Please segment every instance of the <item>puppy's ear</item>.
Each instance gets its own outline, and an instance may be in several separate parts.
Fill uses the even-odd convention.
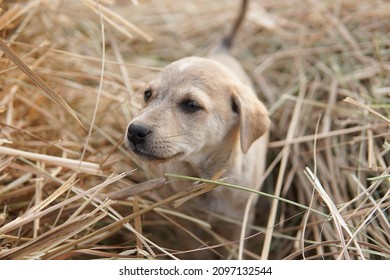
[[[250,87],[242,85],[234,87],[232,94],[232,108],[239,116],[239,124],[241,147],[242,151],[245,153],[248,151],[253,142],[259,138],[269,129],[270,121],[268,116],[268,112],[263,103],[259,101],[254,93]]]

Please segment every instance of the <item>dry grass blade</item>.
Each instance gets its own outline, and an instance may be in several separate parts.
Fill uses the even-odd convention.
[[[349,97],[347,97],[344,101],[354,105],[358,107],[367,111],[383,120],[388,124],[390,124],[390,119],[387,118],[381,114],[374,110],[368,106],[357,101]]]
[[[5,12],[1,18],[0,23],[0,30],[2,30],[12,23],[18,18],[22,15],[26,13],[30,10],[34,8],[36,6],[40,4],[41,0],[34,0],[36,1],[31,1],[26,4],[17,3],[10,9],[5,11]]]
[[[0,171],[1,171],[7,167],[14,161],[16,157],[14,156],[9,156],[4,159],[0,160]]]
[[[126,172],[117,176],[107,180],[100,184],[86,191],[79,191],[74,185],[76,182],[73,177],[67,181],[55,192],[50,195],[48,199],[44,201],[39,205],[46,205],[46,202],[51,200],[59,195],[69,189],[73,189],[77,194],[53,205],[44,210],[38,211],[39,206],[34,208],[33,211],[27,211],[8,223],[1,227],[0,228],[0,236],[6,233],[10,232],[27,224],[35,220],[43,217],[58,210],[70,205],[81,198],[85,198],[96,192],[109,185],[117,180],[129,174],[129,172]],[[76,216],[71,216],[71,218],[76,218]]]
[[[93,214],[85,216],[80,216],[76,219],[70,222],[63,224],[28,242],[23,245],[11,250],[0,252],[0,259],[16,259],[41,258],[45,253],[47,251],[68,239],[73,236],[89,227],[106,216],[105,212],[98,214]]]
[[[283,149],[282,153],[283,153],[281,164],[276,184],[275,191],[275,196],[278,197],[280,196],[283,183],[285,176],[286,169],[291,147],[289,143],[293,138],[294,134],[296,133],[297,127],[299,123],[299,119],[301,114],[301,110],[306,89],[306,85],[307,81],[305,76],[303,75],[302,66],[300,62],[298,62],[298,70],[300,74],[300,86],[298,96],[298,102],[295,104],[294,111],[291,122],[289,126],[286,138],[287,144]],[[271,243],[273,236],[274,227],[277,213],[279,200],[274,200],[272,204],[269,219],[267,225],[267,229],[265,237],[264,243],[261,254],[261,259],[267,259],[270,253],[271,247]]]
[[[356,236],[371,222],[375,219],[373,219],[375,212],[379,210],[379,213],[382,214],[383,212],[379,206],[383,204],[384,202],[390,198],[390,188],[380,201],[379,201],[377,205],[376,203],[374,209],[369,213],[365,219],[361,224],[355,231],[355,232],[351,237],[351,238],[346,245],[346,246],[340,254],[340,255],[346,250],[347,246],[349,246],[350,243],[356,240]]]
[[[134,227],[138,234],[142,236],[142,223],[141,218],[142,217],[138,216],[134,218]],[[140,210],[139,205],[139,197],[137,196],[135,196],[133,200],[133,210],[134,212],[138,212]],[[140,251],[142,251],[143,247],[143,243],[141,239],[137,237],[138,235],[136,237],[136,246],[138,254],[139,255],[140,255]]]
[[[369,125],[361,126],[343,129],[338,131],[332,131],[321,133],[317,135],[311,134],[313,135],[306,135],[301,137],[297,137],[291,140],[290,144],[297,144],[302,143],[323,139],[350,134],[356,133],[357,132],[361,132],[371,128],[375,129],[376,128],[383,127],[383,123],[382,125],[375,125],[371,124]],[[276,148],[285,146],[287,144],[287,140],[285,138],[284,140],[271,142],[269,145],[272,148]]]
[[[102,11],[102,16],[105,21],[112,25],[118,30],[128,37],[133,39],[133,36],[123,28],[121,27],[124,26],[130,29],[141,36],[142,37],[148,42],[152,42],[153,38],[133,24],[121,17],[117,14],[111,11],[105,7],[101,5],[100,6],[100,12],[99,10],[95,8],[96,4],[96,2],[92,0],[83,0],[84,3],[95,12],[99,15]]]
[[[293,205],[302,209],[309,210],[317,214],[321,217],[327,217],[327,215],[320,211],[314,209],[310,209],[306,206],[279,196],[275,196],[274,194],[271,194],[249,188],[236,185],[228,183],[221,181],[214,181],[210,179],[207,179],[187,176],[175,174],[167,173],[166,172],[165,176],[179,179],[192,181],[195,182],[201,182],[210,184],[214,184],[222,186],[228,187],[247,192],[252,193],[269,198],[277,200]],[[196,187],[195,189],[192,189],[188,192],[197,191]]]
[[[69,168],[72,170],[79,170],[80,172],[84,172],[94,174],[101,174],[101,170],[99,164],[82,161],[64,158],[29,152],[19,150],[0,146],[0,154],[25,157],[25,158],[44,162],[58,166]]]
[[[330,209],[332,215],[331,216],[339,235],[341,244],[342,243],[344,256],[347,259],[351,259],[347,252],[347,246],[342,230],[343,228],[347,232],[352,241],[355,245],[358,251],[361,258],[365,259],[360,247],[356,241],[354,234],[353,235],[348,226],[331,199],[322,186],[318,179],[307,166],[305,169],[305,173],[312,183],[313,185],[319,193],[321,197]]]
[[[71,115],[79,124],[83,128],[85,132],[86,130],[84,126],[79,119],[76,114],[66,101],[60,96],[44,81],[24,63],[14,51],[5,43],[3,39],[0,38],[0,49],[15,63],[17,67],[25,73],[34,83],[37,86],[52,100]]]
[[[175,209],[176,208],[193,198],[208,192],[214,188],[218,186],[218,183],[206,183],[206,184],[198,186],[192,191],[194,191],[192,194],[177,200],[174,204]],[[221,170],[214,175],[211,180],[214,181],[218,181],[225,172],[227,170]]]
[[[25,214],[28,215],[41,211],[43,209],[55,200],[60,196],[71,188],[77,183],[76,180],[76,174],[74,174],[60,187],[55,191],[47,198],[28,210]]]
[[[158,179],[152,179],[120,190],[111,192],[112,193],[105,194],[105,197],[109,198],[114,200],[125,199],[128,197],[139,195],[151,191],[155,191],[165,186],[166,182],[165,178],[160,178]]]

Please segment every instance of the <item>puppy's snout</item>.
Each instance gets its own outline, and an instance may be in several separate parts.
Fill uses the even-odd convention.
[[[135,145],[138,144],[143,144],[146,140],[147,136],[151,134],[153,132],[149,128],[139,125],[133,123],[128,127],[127,136],[128,140]]]

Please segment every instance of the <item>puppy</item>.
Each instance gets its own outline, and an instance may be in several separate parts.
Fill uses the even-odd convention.
[[[211,52],[208,58],[187,57],[174,62],[163,68],[155,80],[151,81],[144,91],[145,106],[137,117],[130,122],[125,138],[125,143],[134,156],[144,161],[164,163],[167,172],[203,178],[212,178],[214,174],[221,170],[225,170],[226,181],[233,184],[256,189],[260,187],[260,178],[264,170],[267,145],[267,133],[270,122],[266,108],[256,97],[251,83],[240,64],[228,52],[247,9],[247,1],[244,0],[237,20],[230,35],[224,40],[221,46]],[[242,221],[246,204],[250,195],[246,192],[219,186],[195,200],[199,207],[206,211],[221,214],[238,221]],[[239,239],[240,227],[218,223],[211,218],[210,222],[214,230],[233,242]]]

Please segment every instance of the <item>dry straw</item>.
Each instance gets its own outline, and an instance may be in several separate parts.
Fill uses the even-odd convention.
[[[121,143],[127,123],[141,108],[140,90],[159,68],[176,59],[190,55],[203,55],[222,38],[237,10],[239,1],[98,1],[88,0],[56,1],[2,1],[0,19],[0,259],[162,258],[173,259],[203,254],[207,248],[218,256],[222,251],[234,259],[390,259],[389,122],[390,68],[390,3],[383,1],[351,0],[333,1],[251,1],[250,10],[233,51],[250,75],[270,112],[272,126],[264,188],[258,193],[245,187],[225,184],[222,172],[210,180],[167,174],[164,178],[155,167],[134,160]],[[183,212],[183,206],[191,205],[191,199],[218,186],[248,191],[260,196],[256,209],[256,220],[249,237],[237,242],[229,242],[218,235],[202,217],[201,211]],[[185,180],[194,182],[195,186],[171,196],[163,196],[168,180]],[[222,214],[210,213],[215,219],[228,220]],[[242,221],[230,220],[240,226]]]

